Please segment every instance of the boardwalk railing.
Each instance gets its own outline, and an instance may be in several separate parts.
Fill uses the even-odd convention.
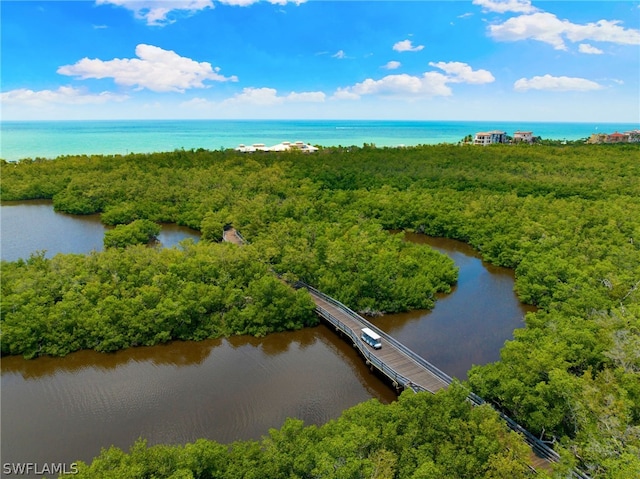
[[[370,352],[356,332],[342,322],[325,309],[317,306],[316,312],[351,339],[354,345],[360,352],[367,362],[375,367],[394,382],[395,384],[404,388],[414,386],[409,379],[399,373],[394,369],[386,364]]]
[[[223,236],[222,234],[223,241],[229,242],[241,245],[247,244],[247,242],[238,230],[230,226],[223,227]]]
[[[384,338],[386,342],[394,347],[449,385],[454,381],[451,377],[386,333],[335,299],[301,281],[294,283],[295,288],[305,288],[312,294],[322,299],[338,309],[346,315],[356,320],[364,327],[371,329]],[[366,347],[356,332],[322,307],[316,305],[316,312],[322,317],[350,338],[356,347],[367,361],[388,377],[393,380],[396,385],[401,385],[406,390],[409,386],[414,392],[427,391],[421,386],[413,383],[410,379],[399,374],[371,353]],[[558,463],[561,459],[558,453],[548,445],[525,429],[505,414],[495,408],[473,392],[469,392],[467,397],[468,401],[477,406],[488,405],[494,409],[506,423],[510,429],[522,435],[525,441],[532,449],[537,456],[547,461]],[[588,475],[576,469],[570,472],[571,476],[576,479],[590,479]]]
[[[235,230],[235,232],[236,236],[240,239],[243,245],[246,244],[247,244],[247,242],[240,232],[237,230]]]
[[[354,319],[363,326],[372,330],[385,339],[386,342],[401,352],[448,385],[452,383],[453,379],[423,358],[415,353],[391,336],[361,316],[356,313],[340,302],[303,282],[299,281],[294,285],[297,289],[303,287],[340,310],[346,315]],[[337,319],[321,308],[317,307],[315,310],[333,324],[335,320],[338,324],[334,324],[342,331],[353,339],[357,339],[354,342],[360,351],[372,356],[357,334]],[[410,387],[416,392],[427,390],[421,386],[413,383],[407,377],[405,382],[399,383],[404,387]],[[325,314],[331,316],[331,318],[326,317]],[[387,365],[386,369],[391,369]]]
[[[354,319],[364,327],[371,329],[384,338],[387,343],[391,345],[448,385],[454,382],[452,378],[425,359],[415,353],[391,336],[353,311],[342,303],[301,281],[294,283],[295,289],[306,288],[311,294],[321,298],[338,309],[350,318]],[[405,389],[410,388],[415,392],[428,391],[423,387],[414,383],[408,378],[400,374],[370,352],[356,332],[325,309],[316,305],[316,312],[322,317],[350,338],[367,362],[375,367],[394,382],[395,387],[401,386]],[[495,408],[473,392],[469,392],[467,397],[468,401],[477,406],[486,404],[493,408],[507,424],[510,429],[522,435],[525,441],[532,449],[537,456],[547,461],[559,463],[561,459],[558,453],[541,440],[525,429],[505,414]],[[588,475],[579,469],[575,469],[570,472],[570,476],[575,479],[591,479]],[[247,244],[246,239],[234,228],[233,231],[242,244]],[[227,240],[225,234],[232,228],[225,228],[223,232],[223,239]]]

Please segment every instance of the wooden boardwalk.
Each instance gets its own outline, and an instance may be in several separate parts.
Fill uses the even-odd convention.
[[[315,302],[317,313],[343,335],[349,336],[354,345],[360,352],[370,367],[375,368],[390,380],[396,389],[405,389],[410,388],[416,391],[427,391],[434,393],[441,389],[445,388],[453,381],[450,377],[433,367],[429,368],[425,361],[401,345],[391,337],[371,323],[347,308],[337,301],[310,287],[305,285]],[[382,348],[376,350],[360,339],[361,329],[366,327],[379,334],[382,339]]]
[[[390,381],[397,390],[410,389],[416,392],[426,391],[434,393],[449,386],[453,379],[423,358],[383,331],[335,299],[302,282],[297,282],[294,287],[307,289],[315,303],[317,314],[326,321],[340,334],[348,338],[359,351],[371,369],[376,369]],[[540,470],[550,470],[552,464],[560,462],[561,458],[551,447],[525,429],[502,412],[496,411],[507,424],[509,428],[521,435],[532,451],[528,465],[533,472]],[[376,350],[368,345],[360,338],[361,330],[366,327],[380,335],[382,347]],[[247,242],[233,227],[226,227],[223,233],[223,241],[243,245]],[[573,479],[590,479],[588,475],[578,469],[574,469],[567,474]],[[477,406],[486,404],[484,400],[470,391],[467,400]]]
[[[223,241],[232,243],[240,246],[245,244],[245,240],[235,228],[230,227],[223,230]]]
[[[409,388],[416,392],[427,391],[434,393],[450,385],[453,379],[365,319],[336,300],[299,281],[295,286],[299,288],[307,288],[316,305],[316,312],[338,332],[349,338],[371,368],[375,368],[390,380],[398,391]],[[534,472],[541,470],[550,471],[553,463],[560,462],[560,456],[550,447],[503,413],[496,411],[512,430],[520,434],[531,449],[528,467]],[[360,332],[365,326],[381,336],[382,348],[376,350],[360,339]],[[470,391],[467,400],[478,406],[487,403],[481,398]],[[576,479],[590,479],[583,471],[575,469],[569,472],[569,477]]]

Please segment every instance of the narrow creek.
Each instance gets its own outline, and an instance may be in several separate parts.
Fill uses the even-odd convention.
[[[175,342],[159,346],[135,348],[110,354],[82,351],[60,358],[40,358],[28,361],[18,357],[3,357],[1,382],[2,462],[71,463],[77,460],[89,461],[111,444],[127,450],[139,436],[151,443],[181,444],[205,437],[225,443],[262,437],[271,428],[279,428],[287,417],[297,417],[309,424],[321,424],[339,416],[344,409],[373,397],[387,404],[396,398],[391,389],[367,368],[354,349],[322,324],[302,331],[273,334],[265,338],[240,337],[196,342]],[[523,325],[522,318],[529,308],[519,303],[513,291],[513,271],[486,265],[470,247],[460,242],[408,234],[406,240],[425,243],[452,257],[460,269],[459,282],[451,294],[440,297],[434,310],[391,315],[374,319],[374,323],[449,374],[464,379],[470,366],[498,360],[500,347],[513,336],[513,330]],[[2,206],[2,258],[10,260],[27,256],[30,251],[47,250],[49,256],[59,251],[83,253],[100,248],[104,228],[96,217],[80,217],[55,214],[50,204],[28,202]],[[64,250],[50,243],[51,233]],[[22,231],[28,231],[28,240],[19,240]],[[12,251],[13,257],[5,257],[5,251]],[[8,246],[22,245],[23,251]],[[65,226],[54,226],[60,220]]]

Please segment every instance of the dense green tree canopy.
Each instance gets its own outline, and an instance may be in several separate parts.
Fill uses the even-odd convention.
[[[507,432],[494,411],[487,407],[474,408],[464,400],[467,391],[457,385],[436,395],[404,393],[398,402],[385,406],[374,400],[359,405],[346,411],[340,418],[320,427],[303,425],[301,421],[290,419],[278,430],[273,430],[261,441],[239,442],[229,446],[203,440],[183,446],[147,446],[144,441],[137,442],[127,455],[117,448],[106,449],[90,466],[80,463],[78,477],[96,479],[137,479],[141,477],[168,478],[246,479],[339,478],[475,479],[479,477],[511,479],[528,475],[528,449],[515,433]]]
[[[50,260],[35,254],[29,260],[3,264],[2,299],[2,354],[22,354],[28,357],[44,354],[61,355],[80,349],[90,348],[100,351],[111,351],[137,345],[151,345],[174,339],[201,339],[233,334],[265,335],[269,332],[295,329],[316,323],[313,302],[305,291],[295,291],[277,279],[259,259],[253,247],[240,249],[231,244],[184,243],[180,249],[157,249],[134,245],[123,250],[113,249],[87,255],[58,255]]]
[[[452,263],[422,247],[406,244],[388,230],[410,230],[467,241],[490,262],[516,269],[516,291],[522,300],[540,308],[526,317],[526,325],[502,350],[501,362],[472,369],[468,379],[473,390],[505,411],[536,434],[554,440],[595,477],[640,477],[640,145],[615,145],[524,145],[483,148],[445,145],[408,148],[326,148],[311,156],[295,153],[242,155],[232,151],[181,151],[146,155],[74,157],[2,165],[2,199],[51,198],[57,210],[73,213],[101,213],[104,223],[115,225],[142,219],[158,222],[173,222],[201,229],[205,241],[219,241],[222,226],[233,223],[250,242],[250,247],[233,248],[227,258],[253,254],[252,262],[263,268],[259,275],[239,282],[231,271],[231,285],[242,284],[236,296],[206,276],[194,288],[205,288],[208,293],[174,297],[171,306],[158,301],[177,325],[200,307],[212,319],[217,297],[225,303],[223,327],[219,333],[199,332],[202,322],[192,318],[193,337],[240,332],[263,334],[270,330],[270,317],[244,297],[259,298],[256,303],[269,309],[273,303],[260,297],[272,287],[265,283],[271,270],[290,278],[301,278],[359,311],[396,311],[429,306],[436,291],[445,291],[456,278]],[[164,253],[137,247],[97,254],[90,258],[60,257],[3,265],[2,340],[3,353],[41,354],[41,339],[54,331],[73,331],[77,324],[67,319],[71,302],[103,301],[100,311],[122,311],[117,290],[107,286],[126,274],[98,268],[99,281],[86,273],[89,263],[106,264],[118,255],[132,264],[154,254],[149,271],[165,265],[164,281],[186,281],[172,271],[187,262],[176,255],[200,255],[200,248],[227,251],[224,245],[204,244]],[[130,278],[141,286],[126,308],[144,314],[154,302],[155,274],[139,268]],[[145,342],[126,341],[110,333],[103,342],[88,333],[91,339],[69,349],[105,344],[112,348]],[[423,478],[440,470],[436,464],[421,466]],[[37,284],[37,267],[53,280]],[[152,333],[139,332],[143,339],[166,331],[164,324]],[[87,318],[98,317],[96,303],[91,304]],[[394,463],[391,448],[379,455]],[[181,338],[184,324],[168,334]],[[30,324],[33,316],[49,319]],[[295,325],[308,324],[303,314]]]
[[[113,229],[106,232],[104,238],[104,246],[108,248],[113,247],[123,248],[130,245],[143,244],[147,244],[156,239],[161,229],[159,225],[149,220],[143,219],[137,219],[126,225],[120,224]]]

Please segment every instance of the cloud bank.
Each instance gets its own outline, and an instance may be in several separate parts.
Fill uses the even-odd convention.
[[[164,26],[175,22],[175,13],[189,16],[206,9],[214,8],[214,4],[212,0],[107,0],[96,0],[96,5],[112,5],[125,8],[133,13],[136,18],[146,21],[147,25],[154,26]],[[217,3],[231,6],[246,7],[259,2],[261,0],[217,0]],[[284,5],[288,3],[293,3],[297,5],[304,3],[305,0],[268,0],[268,3],[279,5]]]
[[[489,35],[497,41],[516,41],[532,39],[549,44],[558,50],[567,50],[566,40],[574,43],[587,40],[628,45],[640,45],[640,30],[627,29],[622,26],[620,21],[601,20],[581,25],[573,23],[567,20],[561,20],[554,14],[543,12],[539,12],[528,15],[523,15],[511,18],[502,23],[489,26]]]
[[[36,91],[29,89],[18,89],[0,93],[0,102],[9,105],[18,105],[36,107],[41,107],[52,104],[69,105],[102,104],[107,102],[118,101],[116,102],[127,100],[128,96],[105,91],[97,94],[88,93],[83,90],[68,86],[62,86],[55,90],[44,90]]]
[[[483,11],[502,13],[511,12],[524,13],[529,13],[537,11],[538,9],[532,6],[530,0],[473,0],[473,4],[483,7]]]
[[[514,90],[518,91],[539,90],[562,92],[571,91],[586,91],[601,90],[603,86],[593,81],[587,79],[563,76],[555,77],[547,74],[543,76],[535,76],[531,79],[521,78],[514,83]]]
[[[116,59],[105,61],[98,59],[85,58],[72,65],[61,66],[57,71],[59,74],[71,76],[81,79],[94,79],[113,78],[116,84],[159,92],[183,92],[188,89],[195,88],[205,88],[204,81],[209,80],[218,82],[237,81],[237,76],[225,77],[219,74],[219,68],[213,68],[209,62],[198,62],[186,57],[181,57],[173,51],[167,50],[151,45],[139,44],[135,51],[138,58],[126,59]]]
[[[242,92],[229,99],[223,101],[222,105],[237,104],[247,104],[261,106],[269,106],[287,103],[320,103],[325,101],[326,95],[322,92],[291,92],[286,95],[278,95],[277,89],[269,88],[255,88],[249,87],[243,89]]]
[[[406,97],[423,97],[446,96],[452,95],[452,90],[447,83],[458,83],[481,84],[496,81],[493,76],[488,70],[473,70],[467,63],[455,62],[432,62],[428,65],[442,70],[445,74],[435,71],[426,72],[421,76],[415,76],[404,74],[388,75],[378,80],[368,79],[349,87],[339,88],[334,95],[334,99],[355,100],[366,95],[401,96]]]

